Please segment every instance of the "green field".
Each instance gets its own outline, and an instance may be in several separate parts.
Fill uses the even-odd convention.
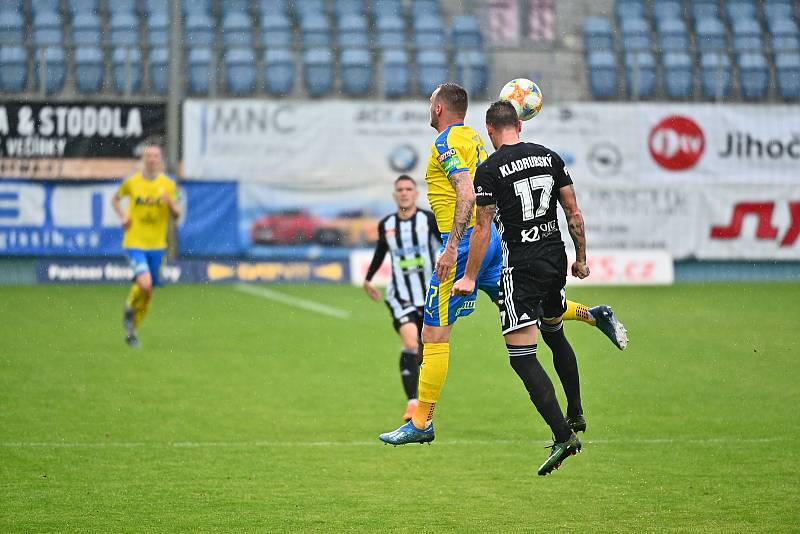
[[[770,285],[686,285],[664,288],[579,289],[569,295],[588,304],[611,303],[631,331],[631,347],[622,354],[590,326],[570,323],[567,330],[580,360],[588,428],[582,454],[569,460],[552,477],[535,476],[550,436],[507,360],[494,309],[483,296],[478,311],[456,328],[448,380],[437,413],[437,440],[430,446],[387,447],[377,440],[378,433],[397,428],[405,404],[397,368],[399,346],[384,306],[370,301],[356,287],[282,286],[271,289],[351,312],[349,320],[329,317],[226,287],[181,286],[159,290],[141,334],[142,350],[127,349],[120,324],[124,287],[0,287],[0,532],[338,532],[796,532],[800,526],[800,470],[796,410],[800,397],[800,285]],[[548,349],[541,348],[539,356],[555,379]]]

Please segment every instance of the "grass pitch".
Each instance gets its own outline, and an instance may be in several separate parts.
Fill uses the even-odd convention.
[[[399,427],[404,401],[398,373],[399,346],[384,305],[373,303],[357,288],[282,286],[277,291],[351,312],[350,320],[324,316],[225,287],[172,287],[158,291],[141,335],[143,349],[135,351],[124,346],[120,315],[126,287],[0,287],[0,532],[335,532],[791,532],[800,524],[800,468],[798,464],[796,410],[800,397],[800,285],[687,285],[663,288],[575,289],[569,296],[586,304],[610,303],[629,327],[632,344],[620,354],[598,331],[573,322],[566,329],[580,360],[588,429],[582,454],[569,460],[552,477],[538,478],[535,470],[545,457],[550,435],[507,361],[494,307],[482,296],[477,312],[456,326],[448,381],[436,413],[437,438],[432,446],[387,447],[377,441],[378,433]],[[549,351],[542,347],[539,356],[554,379]]]

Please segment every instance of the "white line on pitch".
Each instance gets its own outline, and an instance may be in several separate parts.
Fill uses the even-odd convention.
[[[341,319],[348,319],[350,316],[350,312],[333,307],[317,302],[304,299],[270,289],[244,284],[236,284],[235,289],[242,292],[257,296],[283,304]]]
[[[24,449],[29,448],[101,448],[249,448],[328,447],[359,447],[381,445],[377,439],[368,441],[292,441],[210,442],[82,442],[0,442],[0,447]],[[662,438],[606,439],[584,439],[583,442],[588,445],[643,444],[647,445],[720,444],[734,443],[739,444],[762,444],[789,441],[784,437],[758,438],[724,437],[710,438]],[[521,445],[532,444],[536,440],[463,440],[456,439],[436,441],[437,446],[489,445]]]

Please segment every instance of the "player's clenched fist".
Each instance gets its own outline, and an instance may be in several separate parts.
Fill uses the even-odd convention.
[[[475,281],[471,279],[465,277],[458,280],[454,283],[451,293],[451,296],[469,296],[474,292],[475,288]]]
[[[589,276],[590,272],[587,262],[579,262],[577,261],[572,264],[571,270],[573,276],[578,278],[583,279]]]

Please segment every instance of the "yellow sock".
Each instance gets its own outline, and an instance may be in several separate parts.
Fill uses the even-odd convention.
[[[134,326],[138,329],[149,309],[150,304],[152,295],[149,296],[142,291],[142,298],[140,298],[138,308],[134,308]]]
[[[413,424],[423,430],[432,419],[435,406],[438,400],[447,375],[450,348],[448,343],[425,343],[423,349],[423,360],[419,376],[418,399],[419,403],[412,420]]]
[[[573,301],[567,300],[567,310],[563,316],[563,320],[576,320],[584,322],[594,326],[596,322],[589,312],[588,308],[584,305]]]
[[[129,292],[128,296],[126,300],[126,307],[134,310],[138,308],[139,302],[143,294],[138,284],[134,283],[131,288]]]

